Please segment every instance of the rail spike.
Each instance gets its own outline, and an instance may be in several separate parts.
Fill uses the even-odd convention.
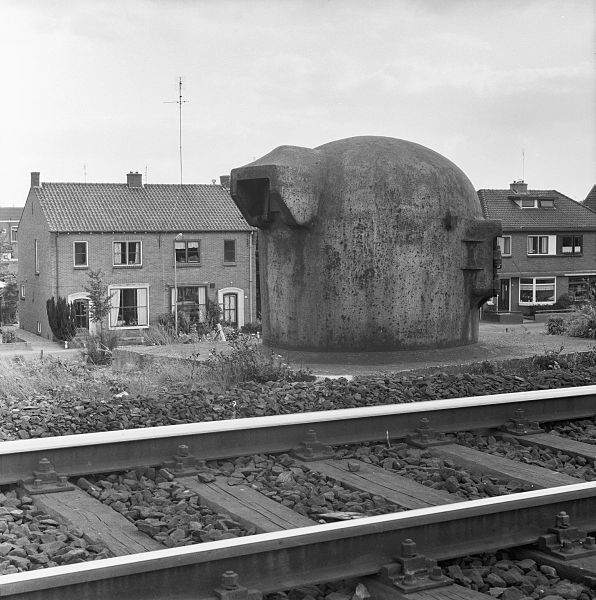
[[[416,544],[412,539],[405,539],[401,544],[401,555],[396,558],[395,562],[384,565],[378,575],[378,581],[387,584],[403,593],[411,593],[446,586],[453,584],[453,580],[443,575],[441,569],[437,564],[437,561],[417,553]]]
[[[596,554],[596,538],[588,536],[586,532],[574,526],[571,526],[571,521],[569,516],[566,512],[562,511],[555,516],[555,526],[548,529],[548,533],[539,537],[538,542],[538,547],[541,551],[552,555],[562,560],[567,560],[586,557]]]
[[[307,433],[306,439],[300,443],[298,447],[291,450],[291,455],[304,461],[310,461],[330,459],[334,458],[334,452],[331,446],[325,445],[318,440],[315,430],[309,429]]]
[[[525,415],[525,409],[519,408],[514,411],[514,416],[501,426],[501,430],[511,434],[519,436],[536,434],[544,431],[537,422],[529,420]]]
[[[419,426],[416,428],[415,433],[409,434],[406,437],[407,443],[418,448],[426,448],[430,446],[445,445],[443,444],[453,443],[454,439],[453,436],[448,436],[444,433],[438,432],[434,429],[430,427],[430,420],[425,417],[420,419]]]
[[[30,495],[53,493],[74,490],[75,486],[69,483],[67,476],[57,473],[49,459],[44,457],[39,460],[38,469],[33,470],[33,477],[21,482],[21,488]]]
[[[262,592],[254,589],[249,589],[240,585],[238,574],[230,570],[223,573],[221,579],[221,587],[214,589],[215,596],[211,598],[214,600],[262,600],[263,596]]]

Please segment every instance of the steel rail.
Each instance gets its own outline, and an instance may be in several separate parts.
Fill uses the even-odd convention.
[[[591,417],[596,413],[596,386],[577,387],[408,403],[277,416],[218,421],[13,441],[0,442],[0,484],[10,484],[30,477],[42,458],[48,458],[58,473],[71,476],[130,469],[136,466],[161,464],[175,455],[179,445],[186,445],[196,457],[208,460],[249,454],[287,451],[299,445],[306,437],[308,431],[314,428],[321,443],[334,445],[367,441],[402,438],[419,427],[421,418],[429,418],[431,427],[441,432],[473,430],[495,428],[512,418],[516,409],[522,408],[527,418],[541,422]]]
[[[373,574],[400,554],[401,543],[407,539],[415,540],[419,553],[439,560],[533,543],[555,522],[555,517],[561,510],[570,514],[575,525],[590,532],[596,530],[596,482],[591,482],[523,493],[330,524],[207,543],[91,562],[39,570],[0,577],[0,597],[15,600],[72,600],[81,598],[143,600],[148,598],[193,599],[198,600],[213,597],[213,589],[220,587],[221,574],[232,569],[239,574],[241,585],[267,593],[302,585]]]

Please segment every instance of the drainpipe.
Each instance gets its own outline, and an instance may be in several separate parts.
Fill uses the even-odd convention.
[[[252,259],[253,237],[254,233],[252,230],[249,234],[249,306],[250,322],[254,322],[253,313],[253,286],[252,263]]]
[[[54,233],[55,247],[55,280],[56,280],[55,284],[56,290],[56,300],[59,296],[59,272],[58,267],[59,263],[58,254],[58,233]]]

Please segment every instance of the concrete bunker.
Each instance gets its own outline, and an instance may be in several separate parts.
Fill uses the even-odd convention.
[[[421,145],[395,138],[364,136],[331,142],[313,149],[283,145],[250,164],[231,171],[231,194],[248,223],[259,228],[259,250],[264,342],[280,348],[331,351],[395,350],[463,345],[478,341],[478,307],[496,293],[496,271],[499,260],[496,238],[501,232],[500,222],[485,219],[476,192],[466,175],[445,157]]]

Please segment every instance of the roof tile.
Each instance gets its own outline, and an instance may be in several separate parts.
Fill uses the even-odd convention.
[[[504,231],[517,230],[596,230],[596,213],[555,190],[528,190],[527,194],[517,194],[519,197],[530,196],[534,197],[555,198],[555,208],[521,208],[510,198],[517,195],[510,189],[483,189],[477,192],[486,218],[501,220]]]
[[[119,231],[246,231],[254,229],[248,225],[233,201],[227,189],[219,185],[199,184],[147,184],[138,188],[130,187],[126,184],[98,183],[43,183],[41,187],[32,189],[36,193],[49,225],[50,231],[65,232],[92,231],[96,232]]]

